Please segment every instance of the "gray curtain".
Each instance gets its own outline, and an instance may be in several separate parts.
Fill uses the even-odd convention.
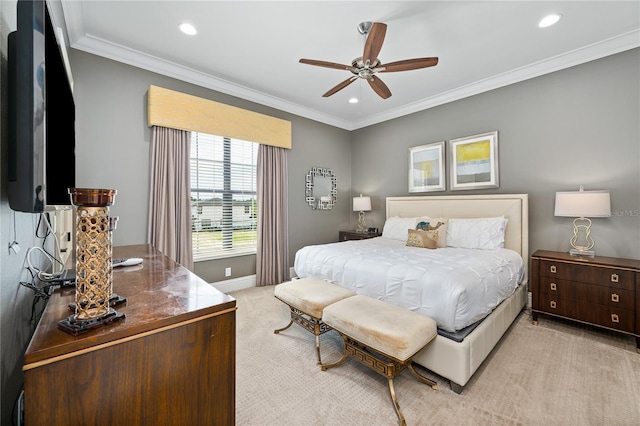
[[[288,226],[288,173],[286,149],[265,145],[259,145],[257,161],[257,189],[258,227],[256,265],[256,286],[275,285],[289,280],[289,249]]]
[[[150,164],[149,219],[148,237],[150,244],[167,256],[189,269],[193,269],[190,193],[190,132],[157,126],[152,126],[151,131]]]

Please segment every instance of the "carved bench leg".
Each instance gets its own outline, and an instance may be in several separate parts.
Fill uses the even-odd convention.
[[[334,363],[330,364],[320,364],[322,372],[323,371],[325,371],[330,368],[336,367],[344,363],[349,356],[349,354],[347,350],[347,341],[345,335],[341,334],[343,338],[344,344],[344,346],[343,355],[341,359]]]
[[[289,328],[294,322],[315,335],[316,354],[317,358],[317,364],[321,365],[320,345],[319,336],[324,333],[330,330],[330,328],[320,320],[313,317],[293,307],[289,306],[290,310],[291,320],[288,325],[282,328],[274,330],[274,334],[278,334],[283,331]]]
[[[406,422],[399,405],[395,391],[393,383],[393,378],[388,378],[388,383],[392,400],[395,409],[401,426],[406,426]]]
[[[419,380],[424,383],[432,387],[432,389],[437,390],[437,383],[425,377],[416,371],[411,362],[407,367],[412,374]]]
[[[274,334],[278,334],[282,331],[286,330],[287,329],[293,324],[293,320],[291,320],[288,325],[282,328],[274,330]]]
[[[315,324],[314,330],[316,347],[317,363],[317,365],[322,365],[320,351],[320,346],[319,337],[321,333],[320,330],[320,322],[316,321]]]

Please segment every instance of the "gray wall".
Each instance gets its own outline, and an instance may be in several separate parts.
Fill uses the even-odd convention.
[[[6,425],[12,424],[12,411],[23,382],[22,368],[23,356],[36,324],[32,317],[33,291],[20,285],[21,281],[25,282],[30,281],[30,276],[25,267],[26,254],[30,248],[42,245],[42,240],[36,237],[36,230],[38,215],[14,212],[9,207],[7,196],[7,88],[7,35],[16,29],[16,1],[2,0],[0,4],[0,131],[1,138],[0,163],[1,188],[0,193],[0,239],[2,246],[0,253],[0,375],[1,379],[0,394],[0,424]],[[35,267],[44,269],[50,265],[37,251],[30,257]],[[22,250],[17,254],[7,251],[8,244],[16,240]],[[35,308],[35,312],[40,312],[44,305],[41,301]],[[47,249],[51,252],[51,244],[47,244]]]
[[[373,196],[375,204],[367,222],[373,226],[382,226],[384,222],[385,197],[408,195],[408,148],[415,146],[497,130],[499,134],[500,188],[474,191],[453,191],[457,193],[528,193],[530,209],[530,251],[541,249],[567,251],[573,227],[571,218],[553,217],[555,191],[578,190],[580,184],[587,189],[607,189],[611,190],[612,218],[593,219],[592,235],[595,241],[596,254],[640,259],[640,48],[550,74],[355,131],[352,136],[352,185],[355,192],[362,192]],[[423,195],[444,195],[452,191],[428,193]]]
[[[292,148],[288,153],[289,179],[290,257],[292,265],[295,251],[302,246],[317,242],[337,241],[338,230],[348,226],[351,188],[350,173],[350,133],[330,126],[164,76],[72,49],[70,57],[75,83],[75,97],[77,112],[76,134],[77,186],[112,188],[119,190],[110,212],[120,217],[117,230],[114,234],[114,244],[119,245],[146,243],[147,237],[150,132],[146,125],[146,93],[150,85],[155,85],[292,121]],[[304,203],[304,176],[312,166],[330,167],[338,177],[338,203],[333,211],[313,211]],[[232,278],[255,274],[255,255],[197,263],[193,271],[209,282],[225,280],[224,267],[232,267]]]

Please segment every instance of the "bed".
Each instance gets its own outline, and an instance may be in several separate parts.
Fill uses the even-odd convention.
[[[366,294],[407,308],[433,318],[438,322],[439,334],[435,340],[414,357],[414,361],[431,371],[449,380],[454,391],[459,394],[526,304],[528,273],[528,198],[526,194],[500,194],[496,195],[424,196],[392,197],[386,198],[386,228],[382,235],[388,238],[391,223],[402,223],[401,218],[446,218],[450,224],[452,219],[505,217],[507,226],[503,233],[504,249],[486,250],[472,250],[482,255],[480,260],[470,256],[466,262],[464,249],[445,248],[436,250],[416,249],[386,238],[379,238],[305,247],[297,251],[294,269],[299,277],[310,276],[327,280],[351,289],[360,294]],[[490,278],[503,282],[488,298],[496,303],[490,306],[475,307],[467,302],[474,287],[466,282],[471,274],[483,283]],[[443,289],[420,293],[417,289],[416,276],[447,284]],[[489,277],[484,275],[484,269],[496,269],[491,262],[497,262],[504,276]],[[456,305],[438,299],[438,292],[453,292]],[[367,278],[356,272],[358,267],[370,270],[374,273]],[[461,264],[458,268],[449,267],[445,258],[452,255],[451,265]],[[447,278],[442,269],[452,269],[451,278]],[[390,252],[391,258],[376,257],[386,251]],[[495,288],[492,284],[481,286],[488,289]],[[431,305],[437,305],[438,311],[431,311]]]

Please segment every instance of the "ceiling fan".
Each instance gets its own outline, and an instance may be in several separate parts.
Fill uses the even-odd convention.
[[[311,59],[299,59],[300,63],[323,67],[350,71],[353,75],[326,92],[322,97],[328,97],[345,88],[359,78],[367,80],[372,89],[382,98],[386,99],[391,96],[391,92],[385,83],[375,75],[376,73],[406,71],[429,67],[437,65],[438,61],[437,57],[409,59],[383,64],[378,58],[386,33],[387,25],[379,22],[363,22],[358,25],[358,31],[366,37],[363,55],[353,60],[351,65],[347,65]]]

